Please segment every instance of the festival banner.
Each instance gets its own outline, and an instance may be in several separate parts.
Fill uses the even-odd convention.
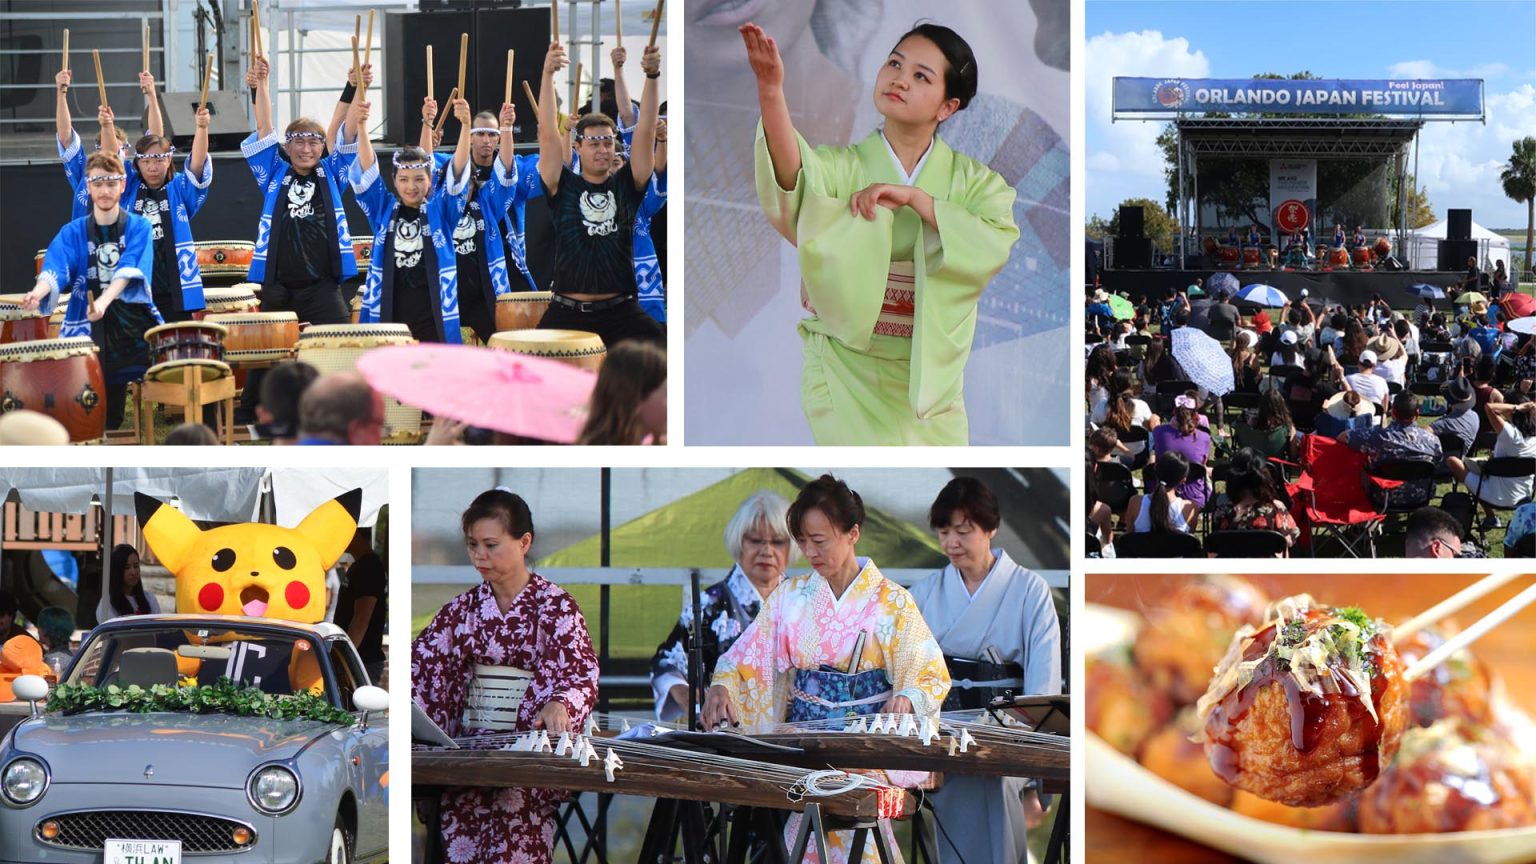
[[[1308,231],[1311,227],[1312,216],[1316,211],[1317,185],[1317,160],[1303,159],[1274,159],[1269,161],[1270,173],[1270,207],[1273,230],[1277,245],[1284,247],[1283,238],[1295,231]]]
[[[1484,111],[1482,79],[1287,80],[1279,79],[1209,79],[1114,77],[1113,82],[1113,113],[1170,115],[1207,112],[1289,114],[1375,114],[1404,116],[1483,117]]]

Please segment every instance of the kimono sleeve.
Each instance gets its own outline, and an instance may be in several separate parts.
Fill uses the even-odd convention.
[[[273,177],[285,169],[286,163],[281,151],[279,134],[275,129],[264,138],[258,138],[254,131],[241,142],[241,152],[251,169],[254,178],[261,189],[266,190]]]
[[[178,185],[181,200],[186,203],[188,219],[197,214],[208,198],[213,172],[214,159],[210,156],[205,159],[204,169],[201,177],[194,175],[190,167],[190,161],[181,174],[176,175],[172,182]]]
[[[666,204],[667,194],[667,186],[665,172],[654,173],[650,182],[647,186],[646,192],[637,214],[637,219],[650,220]]]
[[[957,155],[951,194],[947,200],[934,198],[934,211],[937,230],[923,222],[923,240],[928,274],[975,288],[972,302],[1006,263],[1012,247],[1021,235],[1012,215],[1017,192],[998,173],[977,162]]]
[[[903,589],[893,584],[885,602],[892,615],[891,627],[883,641],[888,673],[894,694],[910,699],[916,716],[936,716],[951,686],[951,682],[940,646],[929,629],[914,599]]]
[[[789,642],[785,629],[783,601],[788,592],[779,589],[768,597],[758,615],[737,640],[718,660],[711,681],[711,686],[724,686],[741,722],[749,726],[780,722],[787,702],[790,676],[786,673],[790,667]]]
[[[1061,653],[1059,621],[1050,589],[1037,575],[1033,586],[1026,597],[1022,617],[1024,624],[1023,636],[1024,680],[1022,693],[1028,695],[1058,695],[1061,691]]]
[[[656,716],[659,720],[668,721],[680,715],[683,710],[669,699],[670,688],[679,684],[687,685],[687,676],[689,637],[684,621],[681,617],[668,636],[657,648],[650,665],[650,681],[655,701]],[[684,617],[690,611],[685,604]]]
[[[42,269],[38,278],[49,285],[51,293],[39,304],[39,311],[51,314],[64,287],[72,285],[77,276],[83,275],[75,271],[76,263],[85,259],[79,248],[83,241],[76,223],[72,221],[64,226],[50,243],[45,253]]]
[[[412,643],[411,681],[413,701],[451,737],[462,733],[462,717],[471,671],[471,658],[461,648],[460,640],[468,629],[464,620],[466,604],[461,599],[456,599],[440,610]]]
[[[755,142],[755,167],[756,185],[760,206],[773,227],[793,245],[799,245],[798,238],[805,226],[800,225],[803,212],[819,219],[834,211],[852,217],[848,209],[848,199],[854,191],[857,158],[852,148],[812,147],[796,132],[796,140],[800,151],[801,167],[794,186],[787,190],[779,187],[760,121]]]
[[[440,208],[441,225],[446,226],[450,232],[460,219],[467,204],[473,169],[472,163],[467,162],[461,175],[456,178],[452,176],[452,168],[450,164],[446,182],[433,191],[436,206]]]
[[[86,159],[80,137],[77,132],[73,131],[69,147],[59,147],[59,154],[66,177],[72,190],[78,188],[84,176]]]
[[[135,215],[129,216],[123,238],[123,247],[118,265],[113,274],[113,280],[126,279],[128,284],[119,296],[119,300],[154,305],[148,288],[152,282],[152,270],[154,257],[152,230],[147,220]]]
[[[489,201],[492,213],[486,214],[498,222],[506,213],[515,195],[521,179],[518,161],[515,156],[510,172],[504,169],[499,156],[493,160],[493,174],[494,182],[487,184],[485,188],[489,191]]]
[[[573,728],[581,728],[596,704],[599,681],[598,662],[583,615],[572,597],[562,591],[552,599],[550,607],[539,617],[550,626],[552,638],[543,641],[549,650],[539,661],[539,677],[547,676],[554,688],[549,701],[557,700],[565,704]]]
[[[346,176],[353,190],[356,202],[366,215],[373,233],[376,234],[384,228],[383,220],[388,218],[389,206],[391,197],[380,177],[379,163],[377,161],[365,172],[360,170],[360,166],[355,162],[349,163]]]
[[[356,142],[350,144],[338,144],[334,150],[326,155],[322,160],[326,165],[327,169],[336,177],[347,177],[352,167],[355,163],[360,145]],[[345,124],[338,128],[337,142],[345,140]]]
[[[538,171],[538,157],[534,155],[514,157],[518,172],[518,177],[511,203],[517,203],[544,196],[543,184]]]

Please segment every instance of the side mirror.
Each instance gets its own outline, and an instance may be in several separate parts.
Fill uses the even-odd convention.
[[[369,714],[373,712],[387,711],[389,703],[389,693],[383,689],[375,686],[365,685],[356,689],[351,696],[355,710],[362,712],[362,724],[364,729],[368,727]]]
[[[21,675],[13,683],[13,692],[18,699],[30,702],[33,716],[37,716],[40,713],[36,702],[47,697],[49,690],[47,682],[42,676],[34,675]]]

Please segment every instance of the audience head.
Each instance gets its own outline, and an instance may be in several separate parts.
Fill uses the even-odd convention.
[[[320,374],[315,367],[299,361],[284,361],[269,370],[263,380],[261,391],[261,402],[257,409],[258,418],[264,421],[258,425],[258,431],[265,437],[270,437],[277,443],[292,443],[297,439],[299,423],[299,405],[302,394]]]
[[[317,379],[304,391],[299,404],[300,427],[299,436],[304,439],[317,439],[335,444],[376,445],[382,442],[385,417],[383,400],[359,373],[347,371],[331,373]]]
[[[1101,426],[1090,434],[1087,442],[1095,461],[1103,461],[1116,452],[1119,442],[1118,433],[1114,428],[1107,426]]]
[[[1227,497],[1234,502],[1252,501],[1258,503],[1273,502],[1277,497],[1273,474],[1266,458],[1254,448],[1241,448],[1234,456],[1230,464],[1226,488]]]
[[[1410,391],[1404,390],[1397,393],[1393,398],[1391,404],[1392,415],[1395,421],[1405,425],[1412,424],[1418,417],[1420,406],[1420,401],[1418,396]]]
[[[39,634],[39,640],[46,651],[69,651],[75,624],[72,614],[65,608],[57,606],[48,606],[40,609],[36,623]]]
[[[580,444],[632,445],[644,443],[648,435],[659,442],[666,433],[666,393],[667,371],[666,352],[660,345],[646,340],[626,340],[615,345],[608,353],[592,393],[588,419],[578,439]]]
[[[1173,421],[1180,434],[1185,436],[1193,434],[1198,426],[1198,416],[1199,397],[1197,391],[1188,391],[1175,397],[1175,403]]]
[[[1406,523],[1405,554],[1407,558],[1457,558],[1461,551],[1461,526],[1455,518],[1445,511],[1435,507],[1423,507],[1411,513]]]
[[[200,423],[187,422],[177,427],[168,434],[163,443],[169,445],[216,445],[220,443],[214,431],[205,425]]]
[[[1168,512],[1174,490],[1187,479],[1190,467],[1187,458],[1175,451],[1167,451],[1160,455],[1155,462],[1153,471],[1156,482],[1149,503],[1151,511],[1149,517],[1154,531],[1170,532],[1174,530]]]

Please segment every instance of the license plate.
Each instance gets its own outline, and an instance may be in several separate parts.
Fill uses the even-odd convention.
[[[181,841],[106,839],[104,849],[104,864],[181,864]]]

